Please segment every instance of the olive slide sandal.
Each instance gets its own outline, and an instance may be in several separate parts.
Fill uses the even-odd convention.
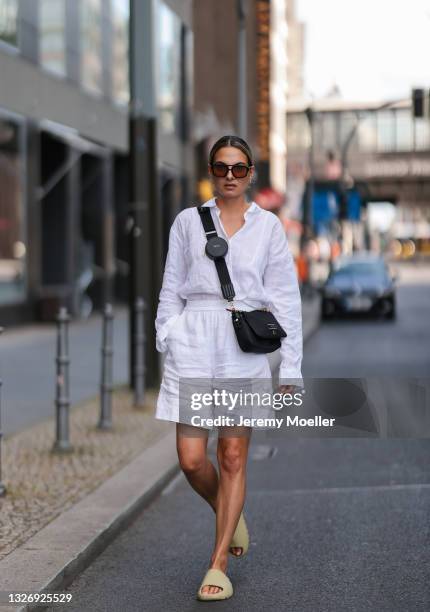
[[[197,599],[203,601],[227,599],[233,595],[233,589],[231,581],[225,573],[220,570],[215,568],[210,568],[207,572],[202,582],[197,594]],[[223,589],[215,593],[201,592],[204,586],[214,586]]]
[[[242,553],[238,555],[229,550],[230,554],[237,558],[242,557],[247,553],[249,546],[249,535],[247,527],[243,513],[241,513],[239,519],[237,526],[230,544],[230,549],[233,547],[238,548],[242,548]]]

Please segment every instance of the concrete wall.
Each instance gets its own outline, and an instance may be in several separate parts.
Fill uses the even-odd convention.
[[[128,151],[128,119],[126,109],[117,108],[101,98],[84,93],[76,86],[64,79],[56,78],[51,76],[18,55],[0,52],[0,73],[2,83],[7,83],[7,87],[0,86],[0,106],[29,118],[40,120],[46,118],[77,130],[81,136],[87,137],[118,151]]]

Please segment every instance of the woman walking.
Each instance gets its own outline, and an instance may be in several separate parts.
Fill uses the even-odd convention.
[[[222,294],[215,263],[205,252],[206,236],[198,210],[194,206],[183,210],[177,215],[170,230],[168,250],[155,325],[157,351],[166,353],[162,381],[155,414],[156,418],[176,422],[177,451],[180,465],[191,487],[210,504],[216,515],[216,538],[208,569],[197,594],[199,600],[225,599],[233,595],[233,587],[226,573],[229,552],[236,557],[243,557],[248,551],[249,537],[243,511],[246,489],[246,467],[252,427],[219,427],[217,451],[219,474],[207,455],[209,428],[192,425],[181,415],[178,379],[228,379],[243,378],[272,379],[267,355],[241,351],[235,334],[228,303]],[[300,294],[294,265],[282,224],[274,214],[247,200],[246,193],[254,176],[253,156],[248,144],[241,138],[229,135],[221,138],[213,145],[209,157],[208,170],[215,196],[201,206],[209,208],[217,233],[229,243],[225,259],[235,291],[234,307],[246,311],[268,306],[287,333],[281,344],[281,360],[279,380],[288,379],[288,384],[281,384],[279,392],[291,391],[291,379],[301,381],[302,339]]]

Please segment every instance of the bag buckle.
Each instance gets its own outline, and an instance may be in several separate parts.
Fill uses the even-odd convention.
[[[232,300],[227,300],[231,303],[232,307],[230,308],[226,308],[226,310],[235,312],[237,310],[234,305],[234,301]]]

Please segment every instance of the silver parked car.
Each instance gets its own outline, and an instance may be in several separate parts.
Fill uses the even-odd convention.
[[[322,290],[321,317],[326,320],[342,313],[364,312],[381,316],[390,319],[394,319],[396,314],[395,295],[395,277],[390,274],[388,267],[382,257],[368,252],[339,257],[336,261],[333,268]]]

